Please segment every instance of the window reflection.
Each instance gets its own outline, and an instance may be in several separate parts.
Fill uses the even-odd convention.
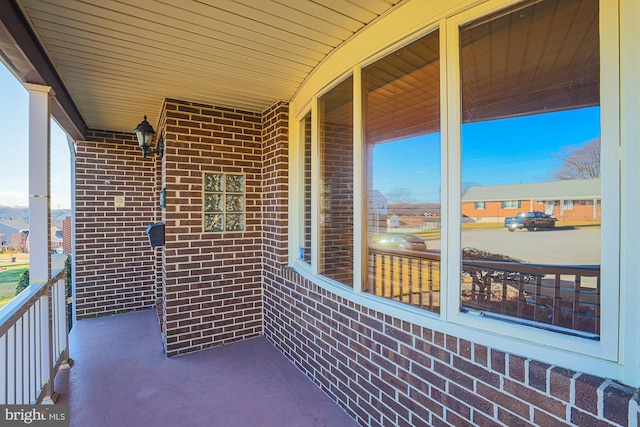
[[[320,98],[318,106],[320,127],[320,180],[319,184],[320,224],[320,273],[326,276],[349,286],[353,284],[353,88],[353,78],[350,77]]]
[[[518,321],[598,336],[600,320],[600,143],[598,2],[586,0],[547,0],[532,2],[461,27],[462,145],[462,245],[463,249],[461,307]]]
[[[362,290],[436,312],[440,311],[440,240],[441,236],[440,209],[440,148],[439,37],[437,30],[363,69],[364,136],[366,150],[368,263],[367,276]]]

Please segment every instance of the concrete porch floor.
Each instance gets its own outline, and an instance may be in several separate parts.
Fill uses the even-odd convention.
[[[70,353],[75,363],[72,369],[60,371],[56,380],[56,390],[60,395],[58,403],[70,405],[71,426],[85,427],[112,426],[148,426],[291,427],[324,426],[329,427],[358,426],[351,418],[263,337],[259,337],[173,358],[166,358],[163,352],[155,310],[78,321],[70,335]]]

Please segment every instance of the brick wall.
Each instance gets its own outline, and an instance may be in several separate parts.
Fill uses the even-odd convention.
[[[507,353],[397,319],[352,303],[305,280],[293,271],[268,272],[265,277],[265,335],[332,398],[362,425],[371,426],[500,426],[554,426],[577,425],[582,426],[637,425],[637,391],[608,380],[539,362],[533,359]]]
[[[100,131],[88,131],[87,141],[77,141],[76,168],[76,307],[78,318],[97,316],[152,307],[154,300],[153,252],[150,248],[145,231],[154,211],[154,159],[142,159],[134,134]],[[124,207],[115,207],[115,196],[124,197]]]
[[[165,147],[163,183],[166,189],[166,208],[162,211],[166,227],[166,242],[164,248],[163,285],[165,345],[168,356],[179,354],[258,335],[262,332],[261,275],[262,249],[262,114],[166,99],[158,132],[164,137]],[[246,174],[246,205],[245,228],[244,232],[204,233],[203,228],[203,177],[205,173],[223,173]]]
[[[73,244],[72,237],[72,225],[71,216],[66,216],[63,221],[63,240],[62,245],[63,249],[63,253],[68,254],[72,254],[72,248]]]
[[[400,320],[353,303],[311,283],[287,267],[288,148],[287,105],[279,102],[261,115],[167,99],[159,127],[167,148],[160,175],[157,169],[158,159],[142,159],[133,135],[92,131],[89,140],[77,144],[77,315],[84,317],[152,307],[156,294],[154,279],[154,255],[163,258],[162,279],[166,348],[169,356],[258,335],[262,333],[331,397],[363,425],[415,426],[444,425],[638,426],[637,390],[600,378],[504,352]],[[202,177],[205,172],[243,173],[247,176],[246,231],[230,233],[204,233],[202,229]],[[167,231],[165,248],[155,251],[150,248],[144,231],[157,210],[158,175],[167,191],[167,207],[161,212]],[[113,203],[115,195],[125,196],[125,207],[116,208]]]
[[[314,284],[280,263],[265,263],[263,279],[264,307],[264,335],[331,397],[363,426],[566,426],[637,426],[640,418],[637,402],[637,390],[611,381],[491,348],[398,319],[353,303]],[[279,254],[287,239],[286,230],[280,230],[270,241],[265,240],[265,259]],[[274,197],[284,210],[287,204],[286,198]],[[279,162],[284,171],[286,163]],[[266,190],[265,199],[271,196]]]
[[[503,223],[505,217],[510,217],[515,216],[518,212],[529,211],[535,211],[546,212],[546,206],[544,202],[536,201],[532,204],[530,200],[521,200],[519,208],[506,209],[502,207],[502,202],[485,202],[485,209],[475,209],[475,202],[463,202],[461,206],[462,214],[479,221]],[[582,205],[574,203],[572,209],[567,209],[561,212],[560,201],[556,201],[552,215],[560,221],[584,221],[599,222],[601,219],[601,206],[599,202],[596,207],[596,213],[594,219],[594,205]]]

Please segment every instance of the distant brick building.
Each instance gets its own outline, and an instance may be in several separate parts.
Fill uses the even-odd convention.
[[[62,229],[63,236],[63,240],[62,245],[63,249],[63,253],[68,254],[72,254],[72,227],[71,216],[66,216],[63,222],[63,231]]]
[[[518,212],[541,211],[562,221],[600,221],[601,213],[601,201],[600,179],[568,180],[520,184],[485,186],[471,186],[462,196],[462,215],[478,222],[502,222],[505,217],[515,216]]]

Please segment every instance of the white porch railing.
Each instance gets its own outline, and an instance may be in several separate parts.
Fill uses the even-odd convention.
[[[68,362],[68,340],[66,294],[66,269],[62,268],[51,280],[45,283],[32,284],[0,310],[0,404],[29,404],[52,403],[57,399],[54,390],[54,379],[61,365]]]

